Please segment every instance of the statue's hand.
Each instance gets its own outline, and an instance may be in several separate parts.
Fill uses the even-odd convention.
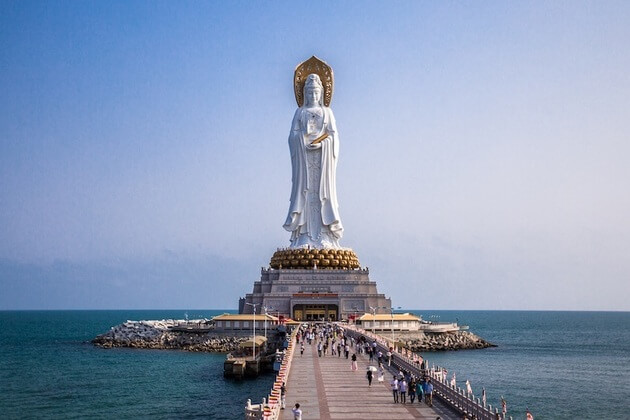
[[[320,143],[314,144],[309,143],[307,146],[310,150],[313,150],[321,148],[322,146],[321,141]]]

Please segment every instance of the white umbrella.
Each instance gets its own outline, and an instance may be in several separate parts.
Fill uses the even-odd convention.
[[[367,369],[368,370],[375,372],[379,371],[378,370],[375,366],[368,366]]]

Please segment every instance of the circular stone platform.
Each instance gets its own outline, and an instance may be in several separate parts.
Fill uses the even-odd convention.
[[[305,269],[317,267],[319,269],[343,269],[350,270],[359,268],[360,264],[357,256],[353,250],[349,249],[313,249],[300,248],[296,249],[288,249],[276,251],[273,255],[270,262],[270,267],[274,269]]]

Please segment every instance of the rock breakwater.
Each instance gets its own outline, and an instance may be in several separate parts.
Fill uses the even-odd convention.
[[[397,338],[398,343],[410,350],[417,352],[436,351],[445,351],[471,349],[480,349],[497,346],[472,333],[467,331],[460,331],[451,333],[436,333],[414,332],[405,333]]]
[[[183,331],[172,331],[171,328],[177,325],[178,321],[164,321],[129,321],[111,328],[111,330],[98,336],[91,341],[94,345],[105,348],[125,347],[151,349],[174,349],[201,352],[234,352],[241,342],[247,341],[247,337],[237,337],[218,334],[208,331],[191,332]]]

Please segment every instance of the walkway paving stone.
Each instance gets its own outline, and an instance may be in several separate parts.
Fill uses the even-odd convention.
[[[379,383],[375,376],[370,388],[366,376],[368,361],[367,355],[358,355],[358,371],[352,371],[350,358],[327,355],[318,358],[315,343],[305,346],[304,356],[300,356],[298,344],[287,383],[286,408],[282,414],[281,419],[292,420],[293,416],[291,410],[295,403],[299,403],[303,412],[303,420],[363,419],[373,420],[386,419],[410,419],[417,418],[434,420],[438,417],[444,420],[455,417],[439,407],[432,408],[423,403],[394,404],[389,385],[392,376],[386,372],[385,382]]]

